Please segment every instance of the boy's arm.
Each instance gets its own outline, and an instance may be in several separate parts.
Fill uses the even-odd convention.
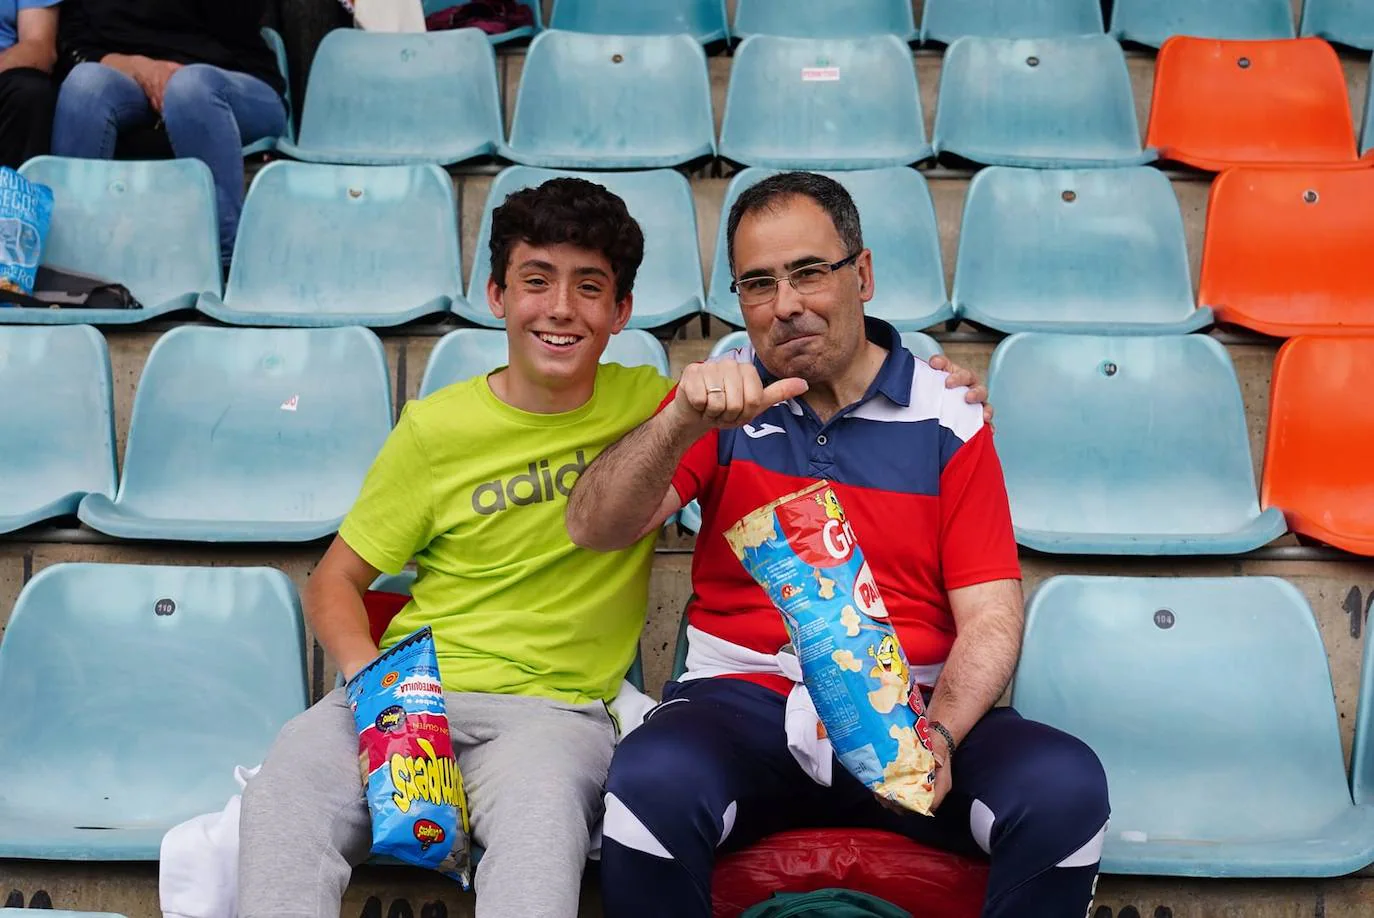
[[[303,596],[304,609],[307,622],[320,643],[347,680],[378,655],[378,648],[372,639],[363,596],[380,572],[362,558],[340,537],[336,537],[307,583]]]

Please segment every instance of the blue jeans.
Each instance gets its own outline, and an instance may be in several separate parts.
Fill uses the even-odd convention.
[[[209,166],[215,184],[222,258],[227,262],[232,252],[244,195],[243,146],[265,137],[281,135],[286,128],[286,109],[280,96],[266,83],[254,77],[202,64],[182,66],[169,80],[165,90],[162,117],[171,146],[178,157],[199,159]],[[60,87],[53,127],[52,152],[59,156],[108,159],[114,156],[118,134],[123,130],[154,125],[159,116],[135,80],[103,64],[86,62],[75,67]]]

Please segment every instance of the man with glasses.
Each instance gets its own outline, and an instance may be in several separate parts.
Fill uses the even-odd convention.
[[[579,545],[605,551],[632,544],[693,498],[700,502],[703,522],[694,557],[687,672],[665,688],[661,706],[617,749],[608,780],[601,875],[607,918],[709,918],[716,852],[744,846],[772,832],[809,825],[881,828],[944,849],[991,858],[984,918],[1081,918],[1090,908],[1108,813],[1105,775],[1094,753],[1077,739],[995,705],[1007,686],[1019,656],[1023,617],[1019,566],[1002,474],[983,412],[945,384],[947,376],[910,355],[891,326],[863,314],[874,293],[872,254],[863,244],[858,211],[842,185],[817,174],[787,172],[745,190],[728,215],[727,240],[736,290],[752,346],[728,359],[689,366],[656,415],[600,455],[575,487],[566,512],[571,536]],[[817,728],[780,615],[733,555],[722,532],[748,512],[823,477],[833,482],[872,569],[928,705],[937,769],[933,818],[893,811],[836,763]]]

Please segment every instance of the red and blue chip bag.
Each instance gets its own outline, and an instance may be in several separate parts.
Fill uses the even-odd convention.
[[[359,736],[359,763],[373,826],[372,853],[435,870],[469,888],[470,849],[468,808],[461,777],[454,754],[432,631],[425,626],[383,653],[346,683],[346,690]]]

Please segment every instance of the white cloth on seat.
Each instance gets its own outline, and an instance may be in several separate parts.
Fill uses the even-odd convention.
[[[356,27],[367,31],[384,32],[425,32],[426,28],[423,6],[421,0],[353,0],[352,4],[344,3],[353,13]]]

